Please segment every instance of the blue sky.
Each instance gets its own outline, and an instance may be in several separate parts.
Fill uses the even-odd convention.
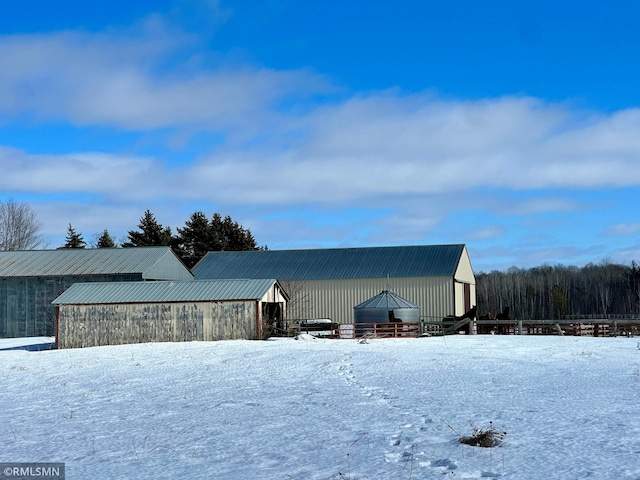
[[[105,228],[119,240],[136,227],[144,211],[149,208],[163,225],[180,228],[194,210],[233,216],[271,249],[356,246],[466,243],[476,271],[551,264],[582,265],[591,262],[640,260],[640,214],[636,208],[640,183],[640,36],[637,32],[640,2],[454,1],[173,1],[99,2],[25,0],[1,3],[0,14],[0,197],[28,202],[38,214],[51,248],[62,245],[69,222],[90,241]]]

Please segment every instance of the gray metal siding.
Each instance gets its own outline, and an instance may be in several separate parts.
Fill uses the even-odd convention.
[[[194,278],[190,271],[186,267],[179,259],[172,250],[168,249],[161,257],[156,260],[153,264],[143,271],[143,278],[146,280],[165,280],[186,281],[190,281]]]
[[[50,302],[58,296],[75,282],[86,282],[99,281],[103,282],[138,281],[142,279],[140,275],[131,274],[129,275],[69,276],[55,277],[28,277],[0,278],[0,338],[26,337],[37,336],[53,336],[55,328],[55,309]]]

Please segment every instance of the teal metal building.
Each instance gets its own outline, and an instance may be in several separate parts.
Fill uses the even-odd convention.
[[[190,281],[194,277],[169,247],[137,247],[131,248],[97,249],[73,249],[18,251],[0,251],[0,338],[43,336],[53,336],[55,332],[55,309],[51,302],[73,284],[81,282],[113,282],[155,280],[171,280]]]

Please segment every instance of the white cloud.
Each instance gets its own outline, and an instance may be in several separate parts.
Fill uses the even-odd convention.
[[[506,228],[502,225],[490,225],[485,227],[469,231],[469,240],[486,240],[496,238],[502,236],[506,232]]]
[[[6,36],[0,36],[0,55],[5,66],[0,73],[0,119],[26,113],[38,119],[64,120],[76,125],[114,126],[123,129],[136,130],[197,125],[201,129],[221,129],[271,121],[281,115],[278,111],[281,103],[295,98],[301,101],[306,95],[329,89],[328,85],[320,76],[304,70],[278,71],[269,68],[227,64],[221,56],[215,68],[207,68],[196,62],[194,66],[190,59],[197,56],[197,50],[190,37],[167,26],[160,17],[151,17],[143,23],[126,31],[109,31],[96,34],[72,32]]]
[[[235,142],[181,171],[185,186],[174,190],[176,196],[281,204],[304,201],[341,202],[386,197],[434,195],[485,190],[582,189],[640,185],[640,110],[631,109],[607,115],[574,110],[570,105],[550,104],[531,97],[508,97],[478,100],[442,100],[432,93],[406,94],[398,90],[371,93],[312,107],[305,99],[305,95],[329,92],[331,87],[318,75],[305,71],[279,71],[262,67],[229,65],[222,61],[214,68],[188,59],[199,54],[193,38],[168,26],[161,17],[153,16],[131,29],[93,34],[72,32],[0,37],[0,55],[10,67],[0,71],[0,118],[28,114],[38,118],[63,120],[79,125],[111,126],[131,130],[168,129],[168,142],[181,137],[180,128],[214,130],[226,138],[241,137],[254,148],[242,151]],[[124,163],[133,169],[123,177],[137,179],[141,169],[157,172],[160,161],[123,159],[105,152],[99,167],[85,157],[96,158],[99,154],[80,152],[49,159],[72,189],[95,184],[95,176],[111,169],[123,171]],[[47,178],[46,158],[26,162]],[[152,174],[150,186],[164,186],[166,171]],[[575,208],[555,201],[546,200],[549,208]],[[75,161],[85,168],[67,176]]]
[[[640,245],[636,244],[626,248],[622,249],[615,252],[611,255],[611,261],[615,263],[629,264],[633,261],[637,263],[640,261]]]
[[[331,204],[354,202],[359,205],[411,198],[469,193],[468,203],[476,194],[538,189],[584,189],[640,185],[640,163],[633,154],[640,156],[640,126],[635,127],[636,115],[631,112],[602,117],[586,126],[570,122],[571,112],[560,112],[557,106],[546,107],[534,100],[509,98],[473,102],[465,101],[444,103],[426,96],[392,96],[386,93],[323,108],[302,117],[296,140],[278,149],[271,144],[246,150],[231,145],[171,173],[162,160],[101,153],[74,153],[56,156],[36,156],[6,148],[0,151],[0,161],[8,174],[0,180],[0,184],[22,190],[92,192],[131,195],[132,186],[136,196],[168,194],[178,198],[199,198],[225,203],[285,205],[295,203]],[[580,208],[574,200],[554,196],[511,203],[504,208],[507,213],[520,215],[550,211],[568,211]],[[166,114],[198,100],[195,96],[206,89],[198,89],[191,95],[189,86],[180,86],[166,107]],[[119,116],[139,119],[133,122],[141,127],[145,115],[161,119],[165,114],[143,106],[146,100]],[[288,127],[277,123],[264,127],[263,136],[277,136]],[[587,153],[577,137],[590,137],[593,151],[590,158],[582,157]],[[606,133],[614,127],[627,135],[612,141]],[[253,103],[248,99],[240,108],[249,111]],[[599,144],[592,143],[601,131]],[[626,117],[631,124],[620,125]],[[106,184],[103,178],[114,178]]]
[[[509,204],[498,207],[504,214],[524,216],[552,212],[562,212],[575,211],[581,208],[580,204],[575,200],[567,198],[559,198],[553,197],[543,197],[527,200],[518,200],[510,199]]]
[[[0,146],[0,169],[4,172],[0,179],[0,189],[5,191],[24,192],[38,194],[57,194],[62,193],[127,198],[131,199],[142,198],[152,198],[166,189],[169,179],[163,171],[163,165],[159,162],[146,158],[96,153],[86,153],[62,155],[30,155],[25,152]]]
[[[640,230],[640,222],[635,222],[633,223],[622,223],[611,226],[604,231],[603,235],[606,237],[619,237],[624,236],[637,235]]]
[[[529,268],[545,264],[550,266],[561,265],[583,265],[588,263],[601,261],[607,250],[601,245],[591,245],[582,247],[574,246],[541,247],[535,248],[521,248],[517,246],[495,246],[484,248],[470,248],[470,254],[473,260],[473,265],[476,272],[489,272],[493,270],[506,270],[513,266],[521,268]]]
[[[636,160],[640,152],[640,125],[635,125],[635,114],[631,111],[601,117],[585,126],[570,109],[525,98],[501,98],[476,102],[466,101],[442,102],[425,95],[404,95],[387,93],[318,109],[300,120],[304,128],[295,145],[280,151],[228,152],[202,159],[188,174],[205,184],[215,183],[222,194],[233,195],[236,189],[226,180],[235,175],[236,187],[246,192],[245,200],[250,202],[283,203],[311,198],[323,202],[341,202],[376,197],[439,195],[455,192],[506,191],[545,189],[586,189],[640,185],[640,163]],[[520,204],[521,214],[557,210],[576,210],[576,203],[559,197]],[[264,188],[265,177],[254,172],[269,171],[269,188]],[[584,148],[579,138],[590,138],[591,151]],[[608,133],[612,128],[625,133],[612,138]],[[618,124],[626,119],[630,122],[623,127]]]

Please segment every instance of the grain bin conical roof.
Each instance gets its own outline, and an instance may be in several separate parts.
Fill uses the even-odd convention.
[[[376,308],[385,309],[413,309],[411,308],[419,309],[418,306],[408,301],[389,290],[383,290],[382,292],[374,297],[354,307],[354,309],[372,309]]]
[[[420,322],[420,307],[406,300],[389,290],[383,290],[380,294],[354,307],[354,321],[356,325],[356,336],[360,336],[366,333],[371,328],[373,324],[381,323],[416,322]]]

